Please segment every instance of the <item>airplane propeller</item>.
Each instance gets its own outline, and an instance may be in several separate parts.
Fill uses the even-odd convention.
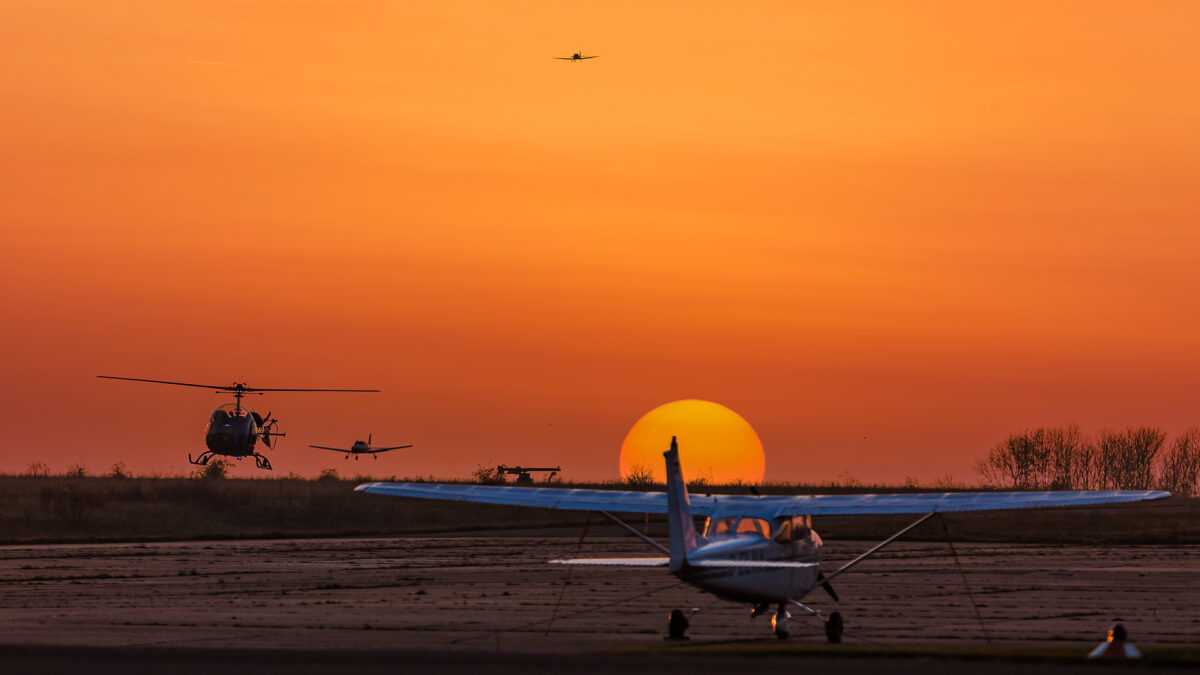
[[[835,602],[840,602],[840,599],[830,583],[826,581],[824,573],[819,571],[817,577],[817,579],[822,588],[826,591]]]

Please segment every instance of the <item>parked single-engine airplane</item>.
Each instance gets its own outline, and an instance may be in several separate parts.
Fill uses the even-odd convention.
[[[311,448],[324,449],[337,452],[345,453],[347,459],[353,455],[355,460],[358,460],[359,455],[368,454],[373,456],[377,459],[379,453],[393,450],[413,447],[413,444],[376,448],[371,448],[372,435],[370,433],[367,441],[356,440],[350,448],[339,448],[324,446],[310,445]]]
[[[558,564],[664,567],[681,580],[723,599],[752,605],[752,618],[776,607],[771,626],[780,639],[788,637],[789,608],[797,608],[823,619],[828,640],[840,643],[843,625],[839,611],[825,615],[799,601],[820,586],[837,602],[838,598],[830,582],[933,516],[949,512],[1092,505],[1166,498],[1170,493],[1157,491],[970,492],[935,494],[888,494],[781,496],[706,495],[690,498],[682,474],[676,439],[666,453],[667,489],[666,493],[401,483],[366,483],[355,488],[360,491],[398,496],[599,512],[661,552],[663,557],[552,560]],[[820,568],[822,540],[812,527],[812,515],[869,515],[874,514],[922,514],[918,520],[827,575]],[[668,514],[669,549],[614,516],[612,512]],[[708,516],[703,533],[696,531],[693,515]]]
[[[579,52],[577,52],[572,54],[572,56],[566,57],[552,57],[558,60],[578,61],[583,60],[597,58],[599,55],[586,56]]]

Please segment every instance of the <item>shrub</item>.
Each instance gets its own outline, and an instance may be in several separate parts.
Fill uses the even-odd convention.
[[[653,485],[655,482],[652,469],[646,466],[638,464],[631,467],[629,472],[625,478],[625,483],[633,487],[647,487]]]
[[[491,484],[504,483],[505,479],[504,474],[499,471],[496,467],[479,465],[472,475],[474,482],[481,484]]]
[[[221,480],[226,478],[228,474],[228,466],[226,461],[222,459],[214,459],[195,472],[194,476],[198,478],[209,480]]]

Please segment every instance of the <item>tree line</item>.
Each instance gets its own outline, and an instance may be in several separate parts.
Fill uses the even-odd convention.
[[[994,446],[985,458],[978,460],[976,468],[984,483],[992,487],[1049,490],[1132,489],[1138,490],[1161,489],[1187,496],[1200,494],[1200,429],[1193,427],[1178,434],[1168,442],[1168,434],[1160,427],[1136,426],[1120,430],[1101,430],[1092,435],[1084,434],[1075,423],[1064,427],[1040,427],[1009,435]]]

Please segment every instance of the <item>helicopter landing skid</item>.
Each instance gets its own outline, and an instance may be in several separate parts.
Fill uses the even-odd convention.
[[[200,466],[206,466],[215,454],[209,449],[194,459],[192,457],[190,452],[188,456],[189,463]]]
[[[189,452],[188,458],[190,463],[200,466],[206,466],[215,455],[217,454],[210,450],[205,452],[193,459]],[[255,458],[256,468],[267,470],[273,470],[268,458],[258,453],[254,453],[248,456]]]

